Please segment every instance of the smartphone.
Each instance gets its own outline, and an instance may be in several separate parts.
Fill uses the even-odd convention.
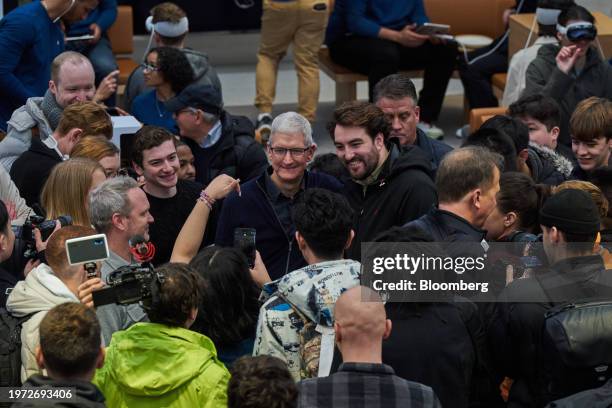
[[[81,41],[90,40],[94,38],[94,36],[90,34],[86,34],[86,35],[77,36],[73,37],[66,37],[65,40],[66,42],[75,41]]]
[[[68,260],[70,265],[77,265],[95,262],[104,260],[109,257],[109,253],[107,240],[105,234],[98,234],[94,235],[66,240],[65,246]],[[98,277],[95,268],[91,274],[88,272],[87,279]]]
[[[424,23],[424,24],[416,28],[416,33],[425,35],[448,34],[450,30],[450,26],[445,24]]]
[[[249,268],[253,268],[255,264],[256,250],[256,230],[253,228],[236,228],[234,231],[234,247],[242,252],[246,257],[248,262]]]

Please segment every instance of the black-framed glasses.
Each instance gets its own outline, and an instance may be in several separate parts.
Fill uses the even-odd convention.
[[[306,152],[310,150],[311,148],[312,147],[300,148],[290,148],[276,147],[272,147],[270,146],[269,148],[274,155],[280,158],[281,157],[285,157],[288,151],[293,158],[299,158],[304,156]]]
[[[145,62],[144,62],[139,65],[141,66],[143,70],[147,71],[156,72],[160,70],[161,69],[157,66],[155,66]]]

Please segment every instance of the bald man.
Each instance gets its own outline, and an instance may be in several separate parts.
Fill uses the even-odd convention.
[[[392,324],[387,318],[383,303],[377,293],[364,286],[356,286],[346,291],[338,298],[335,308],[335,321],[334,325],[336,344],[342,355],[344,363],[340,366],[338,371],[329,377],[315,378],[301,381],[298,385],[300,389],[298,407],[340,407],[347,408],[362,406],[367,400],[367,406],[373,408],[396,406],[409,407],[442,407],[431,388],[422,384],[405,380],[395,375],[391,367],[382,363],[382,341],[390,335]]]

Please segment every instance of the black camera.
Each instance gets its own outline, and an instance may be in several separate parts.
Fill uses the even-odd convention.
[[[108,287],[92,292],[93,302],[95,307],[111,304],[127,305],[141,301],[146,305],[153,297],[157,296],[159,289],[159,285],[163,283],[165,278],[162,273],[155,271],[152,267],[136,265],[126,265],[110,273],[107,278]]]
[[[24,223],[22,226],[12,226],[16,240],[15,239],[14,253],[23,254],[23,258],[27,261],[27,260],[40,258],[36,246],[34,231],[35,228],[39,229],[43,242],[47,240],[56,227],[56,221],[59,221],[62,227],[72,224],[72,217],[64,215],[57,218],[57,220],[47,220],[43,217],[38,215],[31,215]]]

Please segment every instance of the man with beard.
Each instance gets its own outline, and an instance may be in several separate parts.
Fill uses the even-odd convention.
[[[400,147],[395,139],[388,140],[391,129],[383,111],[372,104],[361,102],[348,102],[337,109],[328,129],[336,147],[336,154],[349,172],[352,180],[345,184],[344,193],[356,214],[355,225],[355,237],[347,255],[351,259],[360,260],[362,242],[370,241],[381,232],[393,227],[402,225],[421,216],[437,203],[437,195],[432,179],[432,171],[429,158],[418,148],[412,145]]]

